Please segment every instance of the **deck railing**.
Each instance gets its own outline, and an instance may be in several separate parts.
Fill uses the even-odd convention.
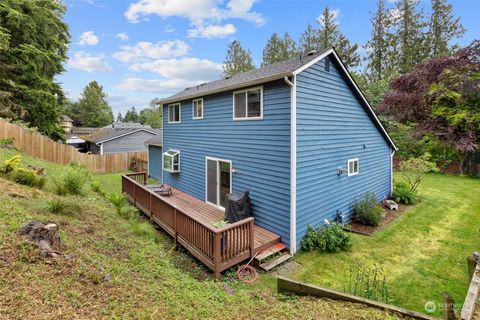
[[[171,205],[160,196],[146,187],[147,176],[145,172],[122,175],[122,191],[128,199],[145,213],[191,253],[213,271],[216,278],[220,277],[220,272],[240,262],[253,256],[254,248],[254,219],[250,218],[219,228],[205,223],[189,212],[185,212]]]

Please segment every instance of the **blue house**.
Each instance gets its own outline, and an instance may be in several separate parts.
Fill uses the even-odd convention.
[[[279,235],[292,253],[296,251],[308,225],[319,226],[342,215],[345,221],[351,219],[354,201],[365,192],[373,192],[379,201],[390,196],[392,185],[392,157],[396,147],[334,50],[330,49],[321,52],[316,52],[215,81],[188,88],[161,101],[163,109],[163,182],[221,209],[225,204],[225,196],[232,191],[250,191],[254,219],[256,224]],[[157,158],[155,166],[160,164]]]

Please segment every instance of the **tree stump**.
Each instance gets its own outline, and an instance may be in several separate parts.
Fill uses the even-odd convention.
[[[61,242],[59,234],[59,228],[56,223],[36,221],[37,220],[32,220],[25,225],[19,230],[19,234],[25,236],[26,240],[32,243],[37,245],[40,250],[40,255],[43,257],[56,257],[61,255],[60,248]]]

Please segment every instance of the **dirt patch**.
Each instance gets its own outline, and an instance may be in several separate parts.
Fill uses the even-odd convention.
[[[377,232],[383,230],[395,220],[402,215],[405,211],[409,209],[409,206],[404,205],[400,203],[398,210],[392,210],[388,209],[384,204],[382,206],[386,213],[386,217],[382,218],[378,226],[367,226],[359,223],[354,220],[347,224],[346,229],[351,232],[369,236],[371,236]]]

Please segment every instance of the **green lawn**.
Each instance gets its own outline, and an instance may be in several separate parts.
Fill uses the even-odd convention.
[[[480,180],[462,177],[431,174],[425,176],[420,188],[421,202],[410,209],[384,230],[370,237],[353,234],[353,246],[350,251],[336,254],[302,253],[296,256],[296,260],[304,266],[290,276],[300,280],[342,290],[346,282],[347,271],[350,266],[358,264],[370,265],[379,264],[389,277],[394,304],[410,309],[425,312],[424,303],[429,300],[441,303],[441,294],[445,291],[449,292],[458,304],[463,303],[468,286],[466,257],[480,248]],[[436,316],[442,313],[437,310]]]
[[[22,166],[33,164],[45,167],[47,184],[43,191],[21,186],[0,177],[0,319],[196,319],[200,318],[221,319],[314,319],[398,319],[383,311],[352,304],[319,299],[297,298],[275,294],[271,275],[261,275],[268,285],[247,286],[237,282],[232,271],[225,273],[220,282],[214,281],[210,273],[200,263],[181,250],[175,251],[172,239],[144,219],[127,220],[120,217],[113,206],[102,197],[87,188],[82,196],[57,196],[51,193],[53,189],[51,178],[60,176],[64,167],[23,156]],[[24,243],[16,230],[32,219],[58,222],[65,245],[63,251],[69,257],[46,261],[40,258],[35,248]],[[66,202],[77,205],[76,211],[66,214],[53,214],[46,209],[48,202],[54,199],[62,199]],[[94,176],[108,192],[120,192],[120,174]],[[0,149],[0,163],[17,152]]]

